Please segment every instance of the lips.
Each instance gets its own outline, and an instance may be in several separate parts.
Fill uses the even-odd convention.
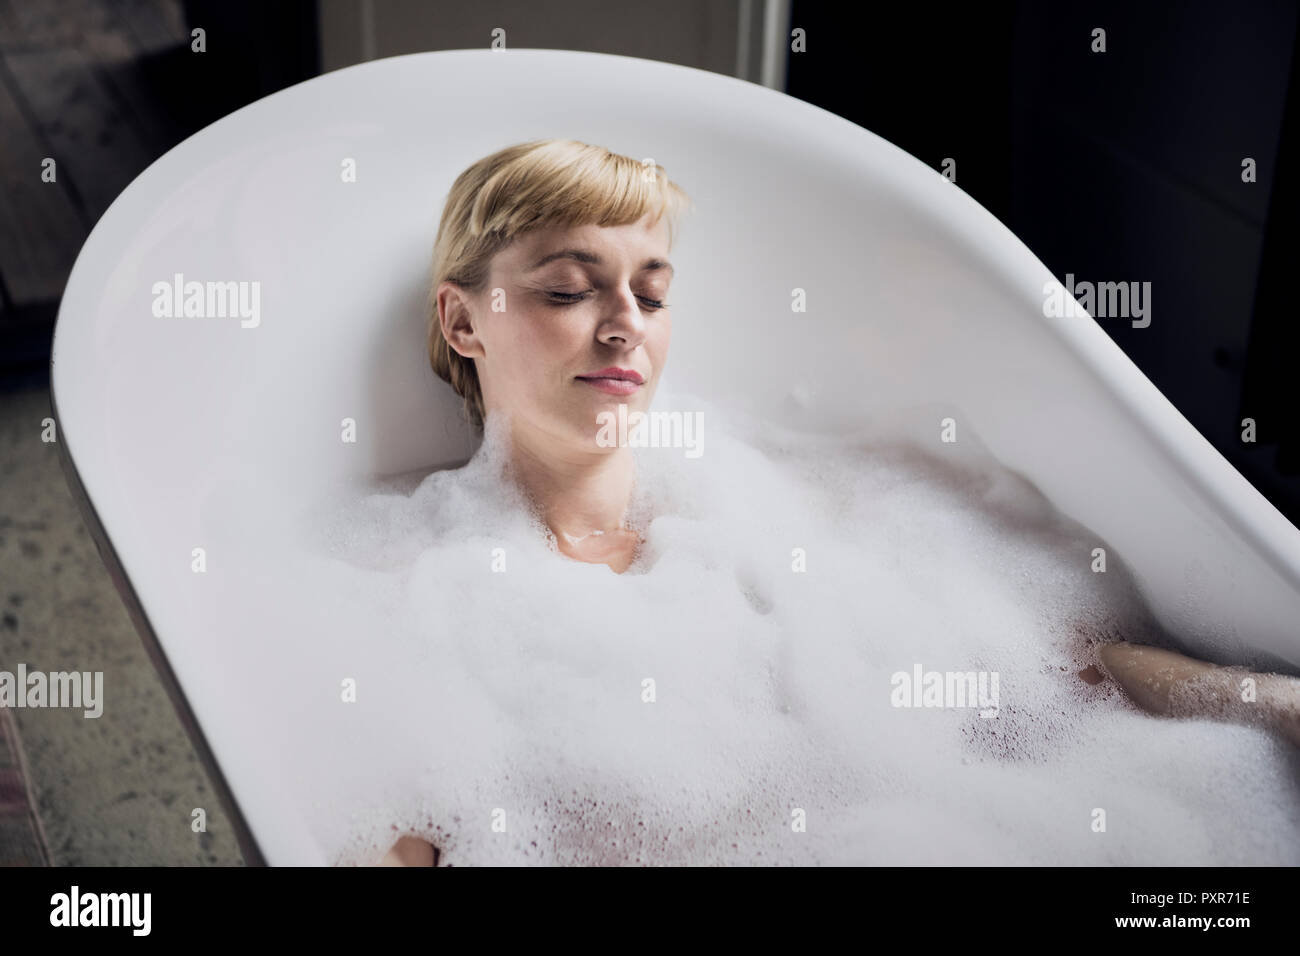
[[[601,370],[576,377],[576,380],[603,392],[618,395],[626,395],[634,393],[644,384],[644,377],[637,371],[615,367],[610,367]]]
[[[608,379],[632,382],[639,385],[645,383],[642,375],[636,371],[614,367],[610,367],[577,377],[584,380]]]

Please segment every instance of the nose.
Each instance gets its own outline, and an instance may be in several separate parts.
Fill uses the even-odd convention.
[[[616,292],[608,312],[603,318],[596,332],[599,341],[612,347],[631,350],[644,343],[646,336],[645,319],[638,300],[629,288],[625,287]]]

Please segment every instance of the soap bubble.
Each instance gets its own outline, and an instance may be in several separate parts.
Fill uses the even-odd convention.
[[[303,562],[284,592],[316,635],[311,660],[293,665],[322,683],[352,675],[360,691],[351,710],[321,694],[286,734],[284,776],[305,793],[312,831],[333,863],[375,862],[402,832],[428,838],[450,864],[1300,864],[1295,754],[1264,730],[1198,719],[1166,720],[1138,711],[1112,683],[1081,680],[1100,640],[1160,641],[1162,637],[1121,557],[983,449],[969,423],[955,445],[899,419],[844,436],[809,435],[708,411],[708,452],[695,460],[669,448],[639,449],[632,515],[646,543],[625,574],[563,557],[509,479],[500,443],[491,436],[465,468],[432,473],[404,492],[366,490],[314,503],[299,526]],[[896,706],[891,693],[900,676],[923,672],[998,675],[996,717],[971,706]],[[1092,571],[1093,548],[1107,548],[1106,573]],[[704,408],[703,402],[678,396],[675,407]],[[1092,827],[1097,807],[1105,810],[1105,831]]]

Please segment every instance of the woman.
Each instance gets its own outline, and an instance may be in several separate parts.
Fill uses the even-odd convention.
[[[433,369],[463,397],[468,416],[480,428],[488,417],[505,422],[512,474],[536,507],[562,555],[581,562],[604,563],[620,574],[634,562],[641,540],[626,520],[635,476],[630,449],[598,443],[601,414],[627,404],[629,413],[648,409],[666,361],[671,333],[671,310],[666,300],[674,272],[669,260],[675,225],[689,200],[657,167],[571,140],[548,140],[515,145],[478,161],[457,178],[446,205],[435,245],[428,351]],[[1256,675],[1258,699],[1253,705],[1239,701],[1240,673],[1168,651],[1120,643],[1102,647],[1101,664],[1141,707],[1153,712],[1259,719],[1300,743],[1300,681],[1276,675]],[[405,835],[386,854],[382,865],[435,865],[436,850],[426,841]],[[1092,667],[1080,675],[1091,683],[1105,678]]]

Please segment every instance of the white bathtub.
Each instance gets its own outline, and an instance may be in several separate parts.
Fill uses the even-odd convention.
[[[549,136],[574,137],[663,164],[696,202],[675,252],[675,334],[669,373],[676,387],[792,422],[835,430],[899,406],[936,401],[972,427],[1001,461],[1022,473],[1129,563],[1160,622],[1202,656],[1300,667],[1300,534],[1210,446],[1089,318],[1044,318],[1045,267],[1000,222],[937,172],[871,133],[806,103],[736,79],[662,63],[587,53],[520,50],[443,52],[386,59],[326,75],[254,103],[184,141],[133,181],[98,223],[78,258],[58,312],[51,383],[66,470],[121,592],[233,817],[249,863],[321,863],[325,859],[272,771],[279,759],[273,741],[246,728],[296,705],[262,698],[246,679],[267,642],[295,641],[310,655],[312,636],[294,632],[295,608],[246,596],[232,570],[264,558],[257,522],[296,489],[458,463],[474,448],[455,397],[428,369],[423,343],[425,276],[441,204],[454,176],[472,161],[508,143]],[[187,280],[260,282],[260,324],[245,328],[238,318],[155,318],[153,285],[181,273]],[[356,419],[359,443],[341,445],[340,420]],[[206,549],[208,573],[191,572],[192,548]],[[808,312],[791,313],[792,289],[806,289]],[[343,183],[344,159],[356,160],[357,182]],[[788,399],[795,386],[811,399],[804,408]],[[1177,321],[1155,308],[1152,322]]]

